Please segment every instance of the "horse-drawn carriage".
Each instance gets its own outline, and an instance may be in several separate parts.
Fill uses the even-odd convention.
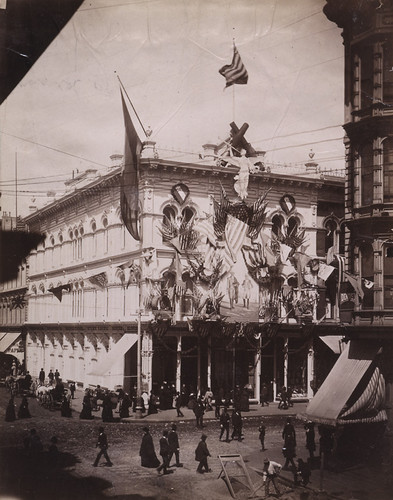
[[[11,394],[13,396],[21,395],[24,396],[35,396],[35,384],[32,380],[31,375],[20,375],[14,376],[9,374],[5,379],[5,385],[7,389]]]

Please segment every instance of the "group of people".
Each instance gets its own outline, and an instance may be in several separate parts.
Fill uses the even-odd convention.
[[[235,304],[237,304],[239,300],[239,288],[240,284],[239,282],[233,273],[230,273],[227,279],[227,292],[229,303],[230,309],[233,309]],[[252,290],[252,284],[250,278],[246,275],[242,285],[243,306],[248,309],[249,309],[250,298]]]
[[[31,415],[29,409],[28,401],[26,396],[23,396],[17,413],[16,412],[16,406],[13,395],[11,397],[6,408],[5,421],[12,422],[16,420],[16,418],[20,419],[31,418]]]

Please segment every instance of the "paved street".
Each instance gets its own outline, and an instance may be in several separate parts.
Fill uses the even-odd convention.
[[[100,413],[96,413],[93,421],[79,420],[82,392],[78,391],[73,406],[73,416],[70,420],[60,416],[60,412],[47,410],[39,406],[35,399],[29,397],[29,406],[33,418],[5,423],[4,416],[8,393],[1,387],[0,392],[1,408],[0,412],[1,478],[0,498],[37,499],[96,499],[111,498],[132,500],[141,499],[226,499],[231,497],[225,482],[218,478],[221,468],[217,455],[242,454],[254,486],[261,483],[260,473],[265,455],[283,464],[281,431],[287,416],[303,412],[306,403],[297,403],[289,410],[278,410],[275,404],[265,409],[252,404],[250,412],[244,413],[244,440],[227,443],[218,441],[219,425],[211,411],[206,414],[204,431],[208,436],[207,443],[212,456],[209,460],[212,474],[197,475],[194,451],[201,435],[190,410],[184,409],[185,418],[177,418],[175,410],[169,410],[137,420],[133,416],[125,422],[104,423],[110,445],[109,454],[114,466],[110,468],[103,465],[93,469],[92,465],[97,451],[95,447],[98,426],[102,424]],[[283,470],[280,485],[284,499],[310,499],[337,498],[345,500],[386,500],[391,498],[387,482],[389,478],[387,471],[358,465],[341,472],[325,471],[322,487],[325,492],[320,491],[321,487],[319,469],[312,472],[310,488],[293,488],[292,473]],[[177,422],[181,448],[180,458],[185,467],[177,469],[173,467],[174,474],[159,477],[155,469],[147,469],[140,466],[139,449],[143,426],[149,425],[157,453],[159,438],[164,427],[169,427],[172,422]],[[46,451],[40,459],[32,461],[23,450],[23,439],[32,427],[37,429],[46,450],[53,435],[57,436],[61,459],[57,468],[48,462]],[[235,465],[231,463],[232,485],[238,499],[248,498],[252,492],[242,484],[247,482]],[[300,420],[294,420],[298,439],[297,456],[307,458],[303,425]],[[267,428],[266,443],[268,451],[261,453],[257,429],[259,420],[263,417]],[[255,498],[264,497],[264,489],[258,489]],[[16,398],[15,403],[19,406],[21,398]]]

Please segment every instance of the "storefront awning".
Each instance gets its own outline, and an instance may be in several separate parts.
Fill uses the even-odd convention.
[[[21,333],[13,332],[11,333],[7,333],[0,335],[0,352],[6,353],[7,350],[18,340],[21,335]]]
[[[342,337],[338,336],[320,336],[319,338],[336,354],[340,354],[344,348],[342,344]]]
[[[137,342],[138,336],[137,334],[124,334],[121,338],[111,349],[108,353],[106,357],[93,368],[89,375],[100,376],[104,376],[110,371],[112,367],[118,363],[119,359],[123,359],[126,352]],[[115,374],[111,372],[111,376]]]
[[[315,396],[310,402],[303,417],[318,423],[334,426],[338,424],[350,423],[371,422],[386,420],[386,413],[381,407],[383,400],[383,389],[384,385],[383,378],[378,369],[371,366],[379,350],[379,345],[365,341],[350,341]]]

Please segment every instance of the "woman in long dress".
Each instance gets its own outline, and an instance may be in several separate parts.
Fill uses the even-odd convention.
[[[148,427],[143,428],[144,433],[141,444],[140,448],[141,464],[143,467],[152,468],[156,468],[161,464],[155,452],[153,440]]]

